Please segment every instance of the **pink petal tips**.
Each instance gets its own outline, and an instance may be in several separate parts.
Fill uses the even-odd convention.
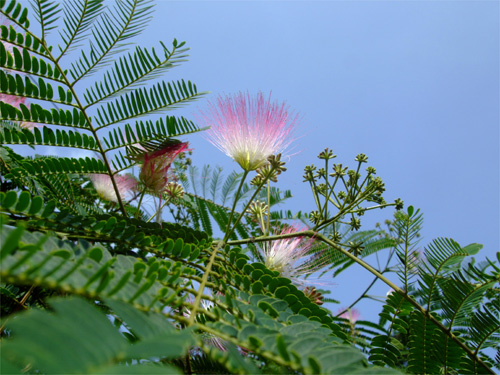
[[[279,272],[281,276],[291,279],[293,283],[300,285],[304,283],[299,277],[309,275],[319,270],[325,264],[321,259],[321,252],[314,252],[314,239],[305,237],[294,237],[276,240],[268,244],[263,251],[263,255],[265,264],[268,269]],[[290,234],[301,230],[292,226],[288,226],[281,230],[280,234]]]
[[[167,191],[169,182],[175,179],[173,175],[169,172],[170,166],[179,153],[187,150],[188,144],[180,141],[175,141],[173,140],[165,144],[161,149],[151,152],[147,152],[141,155],[138,160],[143,163],[140,172],[139,179],[150,192],[155,195],[161,195],[162,193]]]
[[[271,102],[271,98],[265,99],[263,93],[258,93],[254,98],[247,94],[240,93],[233,96],[218,97],[215,102],[209,102],[208,112],[202,112],[202,121],[211,128],[207,132],[207,136],[210,142],[233,159],[246,171],[253,171],[266,164],[269,156],[281,153],[288,147],[293,140],[293,134],[297,120],[297,116],[292,116],[287,110],[284,103]]]
[[[348,308],[347,311],[346,311],[340,315],[340,317],[345,319],[349,320],[350,323],[353,324],[360,318],[361,314],[358,310],[354,308],[352,309]],[[339,311],[341,312],[345,309],[341,309]]]
[[[114,202],[118,202],[118,200],[110,177],[106,174],[92,174],[88,176],[92,182],[99,196],[104,199]],[[127,194],[132,192],[137,187],[137,181],[132,176],[126,175],[116,175],[114,176],[119,192],[120,196],[123,200]]]

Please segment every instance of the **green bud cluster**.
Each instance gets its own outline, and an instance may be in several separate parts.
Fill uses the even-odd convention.
[[[266,215],[267,215],[268,206],[265,202],[261,202],[258,200],[254,200],[250,205],[247,210],[247,214],[248,212],[252,221],[258,222]]]
[[[364,247],[362,242],[353,242],[349,241],[348,244],[348,251],[352,254],[357,257],[363,253]]]
[[[257,186],[260,186],[269,181],[277,182],[277,176],[286,170],[284,166],[285,162],[281,161],[281,153],[276,155],[271,155],[267,159],[269,163],[257,169],[257,175],[251,180],[250,184]]]
[[[387,203],[383,197],[385,190],[385,185],[382,179],[376,175],[375,167],[367,166],[363,175],[361,165],[368,162],[368,157],[364,154],[358,154],[354,159],[357,164],[356,168],[351,169],[340,163],[330,164],[330,160],[336,157],[330,149],[326,149],[318,154],[318,158],[324,161],[324,166],[318,167],[314,165],[304,167],[304,182],[309,182],[318,210],[313,210],[309,215],[309,219],[315,226],[316,230],[341,222],[348,224],[352,230],[357,230],[362,226],[359,217],[364,215],[367,210],[392,206],[399,210],[404,206],[400,198],[393,203]],[[331,239],[340,240],[340,236]],[[366,205],[370,202],[376,205]],[[344,221],[347,216],[349,221]]]

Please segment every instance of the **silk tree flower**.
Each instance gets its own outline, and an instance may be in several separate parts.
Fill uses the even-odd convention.
[[[303,290],[304,295],[312,302],[318,305],[322,305],[324,302],[324,296],[318,291],[317,291],[315,287],[305,287]]]
[[[294,283],[303,286],[304,282],[299,276],[311,274],[319,270],[325,264],[321,259],[321,253],[312,253],[315,241],[313,238],[299,237],[286,238],[273,241],[264,248],[263,253],[265,264],[268,269],[279,272],[281,276],[289,278]],[[278,234],[288,234],[297,232],[301,229],[291,226],[287,226]]]
[[[297,121],[297,116],[289,113],[284,103],[272,102],[270,95],[266,100],[262,93],[258,93],[255,97],[240,92],[234,96],[218,97],[215,102],[210,102],[207,112],[201,112],[200,121],[211,127],[206,133],[208,140],[215,146],[234,160],[246,171],[253,171],[265,165],[269,156],[281,153],[288,147],[293,140],[293,135]]]
[[[19,109],[20,108],[20,104],[26,104],[26,98],[24,97],[6,94],[0,93],[0,101],[1,101]],[[33,128],[38,127],[38,124],[37,124],[30,122],[16,122],[21,128],[25,128],[29,130],[33,130]]]
[[[27,129],[31,131],[36,127],[39,128],[40,126],[39,124],[31,122],[21,122],[20,125],[20,127]]]
[[[88,176],[92,182],[99,196],[104,199],[114,202],[119,202],[117,197],[110,177],[106,174],[92,174]],[[136,189],[138,183],[132,176],[128,175],[115,175],[114,178],[118,188],[120,196],[123,200],[126,196],[126,195],[132,192]]]
[[[349,324],[354,324],[360,317],[361,313],[356,309],[347,309],[347,311],[346,311],[339,316],[342,318],[346,319],[351,323]],[[339,313],[340,312],[344,311],[344,309],[340,309]]]
[[[152,152],[146,152],[136,159],[143,163],[142,164],[139,179],[152,194],[160,196],[163,192],[167,191],[169,179],[170,180],[176,179],[169,171],[172,163],[179,153],[187,150],[188,144],[177,140],[171,140],[160,149]]]
[[[0,93],[0,101],[1,101],[17,108],[19,108],[20,104],[22,103],[24,104],[26,100],[26,98],[24,97],[6,94]]]
[[[205,344],[215,347],[222,351],[227,351],[228,342],[210,333],[202,332],[200,336]],[[214,302],[206,300],[201,300],[201,305],[204,310],[209,311],[214,307]],[[188,319],[191,315],[191,310],[187,308],[183,311],[183,315]],[[199,311],[198,315],[203,313],[203,311]],[[197,350],[193,351],[197,353]]]

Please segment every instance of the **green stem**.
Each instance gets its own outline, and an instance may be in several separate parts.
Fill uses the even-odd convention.
[[[346,308],[342,311],[340,313],[336,314],[336,317],[340,317],[343,314],[351,309],[360,301],[365,297],[368,292],[372,287],[378,279],[378,277],[375,277],[369,285],[361,295],[353,302],[352,302],[350,306]]]
[[[355,207],[365,200],[372,192],[371,190],[366,190],[358,195],[356,199],[345,207],[345,202],[339,211],[335,216],[316,225],[312,230],[318,231],[333,222],[338,221],[341,217],[349,212],[349,210]],[[387,204],[383,207],[390,205],[394,205],[392,204]]]
[[[373,286],[378,279],[378,277],[375,277],[368,287],[366,289],[360,296],[360,297],[355,300],[350,306],[340,313],[336,315],[338,317],[350,309],[351,309],[360,301],[367,296],[367,294],[369,291]],[[384,268],[384,271],[381,271],[382,274],[386,272],[387,272],[390,262],[395,252],[394,249],[391,249],[390,253],[387,260],[386,264]],[[380,266],[379,264],[379,268],[380,270]]]
[[[325,194],[325,196],[332,204],[334,204],[337,209],[340,209],[341,205],[341,203],[335,193],[334,189],[338,181],[338,175],[336,175],[333,184],[330,184],[329,181],[326,181],[326,184],[328,188],[329,192],[330,193],[326,196]],[[335,199],[335,201],[331,198],[332,194]]]
[[[271,204],[270,195],[270,182],[268,179],[267,184],[267,202],[268,208],[266,225],[264,234],[267,235],[269,234],[270,228],[270,216],[271,212],[270,211]]]
[[[83,114],[88,125],[88,129],[92,134],[94,138],[99,149],[99,153],[101,156],[108,172],[110,178],[122,213],[124,217],[127,217],[127,213],[121,196],[111,168],[111,165],[107,157],[106,152],[97,134],[97,129],[92,124],[92,122],[78,96],[74,87],[76,81],[71,84],[64,71],[61,67],[48,48],[46,48],[49,59],[51,60],[59,71],[64,82],[68,86],[72,93],[73,97],[77,104],[77,106]],[[43,46],[46,46],[45,42]]]
[[[334,189],[329,189],[330,193],[329,192],[328,197],[325,193],[325,199],[326,197],[324,204],[321,209],[319,213],[323,216],[321,217],[327,217],[327,211],[328,207],[329,195],[331,194],[331,190],[333,190]],[[329,177],[328,170],[328,163],[329,159],[325,159],[325,184],[328,188],[329,184],[328,177]]]
[[[431,312],[420,305],[415,299],[389,280],[380,272],[367,263],[358,258],[344,249],[322,234],[311,230],[307,230],[300,232],[270,236],[263,236],[255,238],[237,241],[230,241],[226,244],[233,245],[237,245],[252,242],[260,242],[302,236],[312,237],[329,245],[336,250],[339,251],[352,260],[373,274],[389,286],[396,292],[400,294],[405,299],[418,311],[422,314],[443,332],[447,336],[452,339],[455,343],[463,349],[472,360],[476,361],[486,370],[491,374],[495,374],[474,352],[445,326],[431,314]]]
[[[139,210],[144,196],[146,191],[146,189],[144,189],[141,194],[139,200],[136,213],[135,216],[136,220],[139,216],[140,210]]]
[[[217,254],[221,247],[223,247],[225,243],[230,236],[234,230],[234,227],[231,231],[231,224],[242,187],[247,176],[250,171],[244,171],[242,178],[235,196],[228,222],[228,226],[223,240],[218,242],[216,246],[214,247],[205,271],[202,278],[189,319],[188,325],[190,326],[194,324],[196,313],[200,305],[204,289],[208,281],[209,276]],[[241,214],[236,222],[235,226],[237,225],[241,217],[245,213],[246,208]]]
[[[209,262],[207,265],[201,281],[198,290],[189,319],[188,326],[190,326],[194,324],[197,311],[199,308],[204,289],[207,283],[209,275],[215,260],[217,253],[224,244],[224,241],[220,241],[213,249]]]
[[[262,185],[259,185],[254,193],[236,220],[232,228],[229,233],[228,233],[224,239],[224,243],[225,241],[226,243],[230,236],[235,230],[237,226],[243,217],[246,211],[261,189],[264,185],[264,183],[260,184]]]
[[[358,166],[354,176],[352,178],[352,183],[348,190],[347,195],[348,197],[351,196],[354,198],[354,190],[356,189],[357,183],[357,177],[359,173],[360,167],[362,163],[360,162],[358,162]]]
[[[166,199],[164,203],[159,207],[158,211],[151,216],[146,222],[150,222],[165,206],[167,204],[170,202],[170,198],[168,199]]]
[[[202,278],[189,320],[189,325],[195,324],[194,323],[195,316],[201,302],[203,291],[208,281],[208,278],[216,258],[216,256],[221,247],[225,246],[226,242],[231,235],[234,231],[237,226],[244,215],[247,209],[258,193],[263,186],[265,182],[264,182],[259,185],[251,198],[236,220],[232,229],[229,229],[231,224],[232,219],[235,209],[238,198],[245,179],[248,174],[248,171],[245,171],[243,175],[242,180],[238,188],[233,205],[228,223],[228,230],[223,240],[218,242],[216,246],[213,250],[208,264]]]
[[[364,212],[376,209],[381,209],[397,205],[394,203],[385,203],[383,204],[377,205],[365,208],[361,208],[350,212],[354,214],[362,211]]]
[[[243,175],[239,184],[237,192],[236,192],[232,208],[230,214],[228,222],[228,226],[224,237],[223,242],[226,242],[234,230],[235,229],[231,230],[231,227],[232,221],[236,207],[239,197],[242,188],[245,180],[249,172],[250,171],[244,171]],[[244,214],[245,210],[243,210],[240,216]]]
[[[259,218],[261,227],[261,229],[262,227],[265,232],[266,224],[264,221],[263,215],[259,215]],[[265,233],[266,236],[269,233]]]
[[[313,193],[313,198],[314,196],[315,202],[317,207],[321,214],[321,203],[319,199],[317,190],[316,189],[317,187],[315,182],[313,179],[309,181],[310,183],[311,189]]]

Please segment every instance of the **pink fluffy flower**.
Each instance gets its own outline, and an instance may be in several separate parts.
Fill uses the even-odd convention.
[[[301,237],[292,237],[273,241],[266,246],[263,251],[265,264],[268,269],[279,272],[281,276],[289,278],[296,284],[302,285],[304,281],[298,278],[303,275],[309,275],[319,270],[324,265],[320,258],[320,253],[315,253],[312,251],[315,241],[313,238]],[[287,226],[279,234],[288,234],[300,231],[299,229],[292,226]]]
[[[210,142],[233,159],[246,171],[252,171],[266,164],[269,156],[283,152],[293,140],[293,133],[297,120],[297,116],[292,116],[287,110],[284,103],[272,102],[270,95],[266,100],[261,92],[252,98],[249,94],[240,93],[233,96],[218,97],[215,102],[209,102],[208,112],[202,112],[201,120],[212,128],[206,132]]]
[[[118,202],[118,200],[110,177],[106,174],[92,174],[88,177],[93,183],[98,195],[104,199],[114,202]],[[114,178],[118,188],[120,196],[123,199],[129,193],[136,189],[137,182],[132,176],[126,175],[115,175]]]
[[[8,104],[19,109],[20,108],[20,104],[25,104],[26,106],[26,98],[24,97],[6,94],[0,93],[0,101]],[[29,130],[33,130],[34,128],[39,126],[40,125],[30,122],[15,122],[18,123],[21,128],[25,128]]]
[[[1,101],[17,108],[19,108],[19,106],[22,102],[24,104],[26,100],[26,98],[19,96],[11,95],[0,93],[0,101]]]
[[[360,318],[361,313],[356,309],[347,309],[347,311],[346,311],[340,315],[340,317],[345,319],[349,320],[350,323],[353,324]],[[345,309],[341,309],[342,312]]]
[[[39,128],[40,126],[39,124],[31,122],[21,122],[20,125],[21,128],[24,128],[33,131],[33,130],[35,127]]]
[[[226,351],[229,343],[222,339],[210,333],[205,332],[201,332],[201,338],[204,343],[217,348],[222,351]],[[214,303],[206,300],[202,300],[201,303],[203,310],[210,311],[214,307]],[[183,315],[188,318],[191,316],[191,310],[187,308],[183,311]],[[204,311],[200,311],[200,316]],[[199,350],[194,350],[195,354]]]
[[[159,150],[151,152],[147,152],[138,157],[138,160],[143,163],[140,172],[139,179],[150,192],[155,195],[161,195],[167,188],[169,180],[174,179],[173,175],[169,174],[169,170],[172,163],[179,153],[187,150],[188,144],[176,140],[172,140],[166,144]]]

